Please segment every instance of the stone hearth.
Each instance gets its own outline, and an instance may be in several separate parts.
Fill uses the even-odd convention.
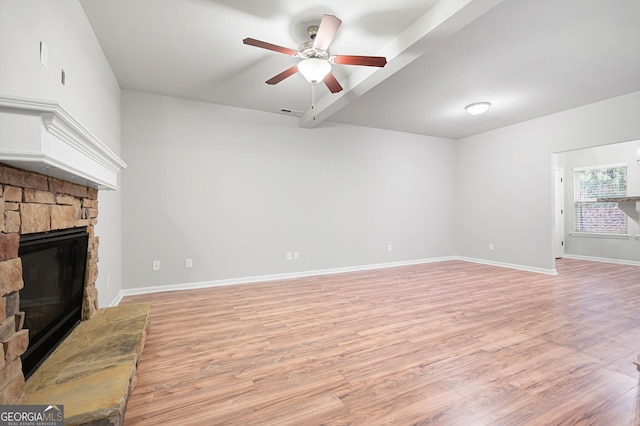
[[[83,320],[93,317],[98,308],[96,286],[99,238],[94,234],[94,226],[97,222],[98,212],[97,189],[72,183],[40,174],[0,164],[0,340],[2,344],[0,360],[0,404],[12,404],[18,402],[24,391],[25,383],[20,356],[24,353],[28,346],[28,330],[23,329],[24,321],[24,313],[19,311],[19,291],[24,285],[22,278],[22,262],[18,255],[20,235],[69,228],[85,228],[89,234],[89,241],[82,315]]]
[[[115,426],[122,425],[128,397],[135,386],[137,364],[143,349],[149,325],[151,303],[138,303],[100,309],[92,319],[81,322],[66,339],[37,370],[28,380],[21,404],[49,405],[53,402],[64,406],[65,425],[102,426]]]

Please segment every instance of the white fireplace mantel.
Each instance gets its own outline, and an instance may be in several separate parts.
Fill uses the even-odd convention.
[[[80,123],[69,114],[56,102],[4,96],[0,95],[0,162],[17,167],[83,185],[101,189],[118,189],[118,173],[126,167],[126,163]]]

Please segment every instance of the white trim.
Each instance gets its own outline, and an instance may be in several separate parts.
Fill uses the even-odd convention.
[[[118,306],[122,300],[124,296],[124,294],[122,290],[116,295],[116,296],[112,302],[107,306],[109,307]]]
[[[564,243],[565,237],[565,214],[566,210],[565,205],[565,172],[564,167],[555,166],[553,172],[553,213],[552,217],[553,221],[553,240],[552,251],[555,258],[561,257],[565,251],[565,247]]]
[[[111,171],[116,173],[126,167],[126,163],[114,153],[96,137],[80,124],[61,108],[58,108],[57,112],[42,114],[43,125],[47,131],[65,142],[86,156],[92,159]]]
[[[52,157],[51,153],[37,152],[22,152],[0,147],[0,161],[20,167],[27,165],[31,170],[54,177],[63,178],[67,175],[76,176],[92,182],[100,189],[117,189],[117,173],[127,167],[126,163],[93,134],[66,111],[57,102],[0,95],[0,113],[5,112],[23,115],[40,116],[42,125],[46,132],[62,143],[59,147],[66,146],[62,151],[75,154],[83,160],[76,161],[76,166],[67,163],[63,157],[57,159]],[[87,170],[79,170],[78,164],[86,165]]]
[[[0,152],[0,162],[11,164],[19,163],[18,167],[25,163],[30,164],[39,164],[38,169],[33,171],[42,174],[70,181],[70,182],[82,184],[82,181],[72,177],[77,177],[98,185],[98,189],[104,189],[117,190],[118,186],[107,181],[92,174],[86,173],[76,167],[71,166],[57,159],[42,153],[27,152],[9,151]],[[64,173],[74,176],[69,178]],[[56,170],[62,171],[63,174],[57,173]]]
[[[440,262],[458,260],[532,272],[550,275],[557,275],[556,269],[548,269],[529,267],[511,264],[487,261],[480,259],[474,259],[455,256],[445,257],[435,258],[367,265],[300,272],[247,277],[210,281],[178,284],[161,286],[145,287],[130,289],[123,289],[113,303],[119,303],[122,297],[155,293],[187,290],[207,288],[230,285],[247,284],[309,277],[313,276],[337,274],[395,267],[402,266],[407,266]]]
[[[247,277],[200,282],[178,284],[162,286],[145,287],[132,289],[122,289],[109,306],[117,306],[125,296],[130,296],[166,292],[199,289],[230,285],[249,284],[324,275],[328,275],[396,267],[401,266],[407,266],[457,260],[474,263],[548,275],[558,275],[557,269],[550,269],[533,267],[474,258],[455,256],[415,260],[339,268],[300,272]],[[640,266],[640,261],[624,260],[591,257],[565,254],[564,258],[617,264],[633,266]]]
[[[186,290],[197,289],[240,284],[247,284],[309,277],[313,276],[328,275],[396,267],[432,263],[445,261],[458,260],[456,256],[448,257],[424,259],[376,264],[318,270],[289,273],[245,277],[210,281],[178,284],[130,289],[122,289],[122,296],[128,296],[146,294],[161,292]]]
[[[482,259],[464,257],[460,257],[457,259],[469,262],[487,265],[519,270],[530,272],[539,273],[549,275],[557,275],[558,273],[556,269],[549,269],[520,265],[501,262],[498,262]]]
[[[616,264],[632,266],[640,266],[640,261],[626,260],[619,259],[603,258],[586,256],[567,254],[565,254],[564,258],[579,260],[599,262]]]
[[[0,95],[0,108],[7,108],[22,111],[29,111],[42,115],[44,125],[47,131],[59,137],[77,149],[82,151],[112,170],[118,171],[127,167],[126,163],[121,159],[92,133],[75,119],[56,102],[52,101],[15,97]]]
[[[573,172],[588,171],[596,169],[612,168],[619,167],[628,167],[628,165],[625,161],[625,163],[621,163],[605,164],[591,166],[577,167],[573,168],[572,170]]]
[[[601,233],[579,232],[570,232],[569,235],[573,237],[586,238],[595,238],[618,239],[630,239],[632,235],[628,234],[623,234]]]

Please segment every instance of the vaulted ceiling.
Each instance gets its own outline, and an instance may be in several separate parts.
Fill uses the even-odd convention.
[[[352,0],[327,0],[312,2],[305,0],[80,0],[122,88],[275,113],[283,109],[305,112],[299,119],[302,127],[316,127],[338,122],[456,139],[613,97],[640,90],[640,0]],[[318,23],[324,13],[336,15],[343,21],[330,48],[332,54],[374,55],[387,56],[388,64],[383,68],[333,65],[332,71],[345,90],[332,95],[323,84],[317,86],[316,120],[311,112],[311,85],[298,73],[273,86],[265,81],[301,60],[297,58],[242,44],[243,38],[250,37],[298,50],[299,45],[308,39],[305,27]],[[463,107],[477,101],[491,101],[492,108],[482,116],[470,116]]]

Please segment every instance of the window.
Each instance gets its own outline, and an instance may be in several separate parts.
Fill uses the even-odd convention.
[[[627,178],[627,164],[617,164],[615,165],[605,165],[573,169],[574,177],[574,227],[576,232],[623,234],[627,233],[627,218],[623,211],[618,208],[615,202],[597,202],[598,198],[626,196]]]

